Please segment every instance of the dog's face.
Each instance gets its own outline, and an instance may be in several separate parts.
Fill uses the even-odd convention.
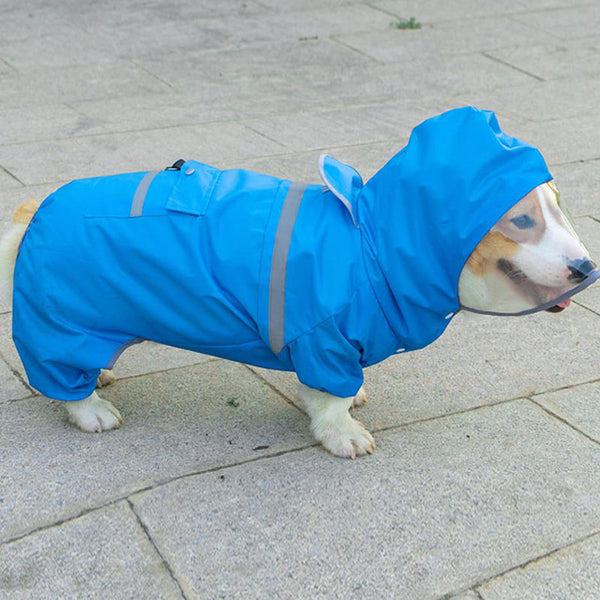
[[[557,299],[557,304],[547,310],[559,311],[568,306],[570,300],[560,298],[584,281],[595,268],[573,228],[560,207],[558,190],[551,181],[535,188],[506,213],[482,240],[469,258],[461,274],[459,282],[459,298],[464,307],[481,311],[501,314],[516,313],[542,306]]]

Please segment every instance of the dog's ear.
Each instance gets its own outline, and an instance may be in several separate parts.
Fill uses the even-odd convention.
[[[356,210],[355,205],[357,198],[363,187],[362,177],[354,168],[337,160],[329,155],[324,154],[319,157],[318,167],[320,176],[327,189],[333,193],[344,205],[349,212],[352,219],[355,225],[357,224],[356,217]]]

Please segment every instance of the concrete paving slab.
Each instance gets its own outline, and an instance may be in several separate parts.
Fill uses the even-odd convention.
[[[215,48],[231,45],[231,32],[217,26],[223,18],[213,20],[177,19],[161,18],[158,12],[143,22],[124,22],[117,27],[101,22],[93,28],[94,44],[105,56],[121,59],[136,59],[148,56],[163,56],[167,54],[180,56],[187,52],[193,52],[204,49]],[[181,68],[185,68],[186,62],[181,60]],[[244,20],[250,17],[244,16]]]
[[[506,85],[522,85],[533,81],[532,77],[511,67],[478,53],[454,55],[424,53],[408,60],[374,65],[360,65],[337,70],[331,73],[327,81],[313,82],[310,73],[303,76],[292,75],[297,82],[303,80],[304,87],[312,90],[325,97],[343,104],[361,104],[368,102],[390,103],[397,106],[417,104],[437,106],[438,113],[461,103],[456,95],[483,91]]]
[[[590,217],[580,217],[575,220],[575,225],[579,234],[581,239],[595,262],[600,262],[600,222]],[[596,283],[583,291],[574,298],[575,302],[600,315],[600,286]]]
[[[0,187],[3,191],[11,189],[17,189],[22,187],[22,183],[17,180],[13,175],[6,171],[0,166]]]
[[[539,148],[547,162],[552,167],[557,164],[591,160],[600,158],[600,152],[595,134],[596,128],[600,126],[600,115],[590,115],[564,119],[551,120],[542,122],[523,123],[520,127],[518,137]]]
[[[177,127],[115,134],[74,137],[70,139],[38,142],[15,145],[0,146],[0,163],[27,185],[31,185],[118,173],[151,170],[169,165],[180,157],[196,157],[208,163],[240,166],[232,161],[248,156],[281,152],[285,148],[280,144],[235,122],[226,122],[187,127]]]
[[[485,92],[480,95],[472,93],[458,96],[461,101],[479,106],[489,107],[493,110],[518,118],[534,121],[544,121],[600,114],[600,107],[596,99],[600,93],[600,80],[585,78],[578,81],[572,79],[567,86],[562,80],[544,82],[531,80],[530,83],[497,88]],[[577,87],[578,93],[573,95],[573,86]]]
[[[208,23],[208,27],[215,27],[220,31],[227,34],[230,43],[239,46],[279,40],[286,41],[305,40],[363,31],[381,30],[389,26],[391,20],[389,15],[364,3],[357,2],[353,4],[332,7],[322,6],[317,10],[308,10],[300,3],[296,3],[287,10],[280,10],[265,14],[258,14],[252,17],[245,15],[238,15]]]
[[[317,113],[307,112],[276,117],[246,120],[248,126],[293,150],[330,148],[331,147],[383,141],[392,137],[404,137],[409,133],[413,125],[426,119],[432,112],[428,108],[413,106],[411,110],[403,111],[396,107],[378,104],[369,106],[347,108]]]
[[[31,396],[33,391],[25,384],[21,377],[12,372],[8,365],[4,361],[0,360],[0,405],[6,402]]]
[[[593,380],[599,376],[597,365],[590,358],[598,353],[600,341],[589,333],[600,325],[599,317],[583,308],[574,305],[559,315],[547,313],[515,318],[487,317],[458,315],[441,338],[425,349],[391,357],[378,365],[365,369],[365,387],[369,402],[355,411],[355,416],[373,430],[440,416],[560,387]],[[255,369],[261,376],[299,406],[297,395],[297,380],[294,374]]]
[[[525,566],[514,570],[481,586],[478,590],[483,600],[506,600],[516,598],[520,600],[538,600],[593,599],[597,597],[600,586],[600,536],[596,535],[588,539],[565,548]]]
[[[600,448],[525,400],[385,432],[374,455],[354,461],[337,459],[316,448],[182,480],[132,497],[134,507],[190,597],[263,598],[392,598],[431,600],[471,587],[476,581],[498,574],[579,538],[599,523],[600,476],[597,469]]]
[[[97,33],[92,34],[73,24],[58,24],[51,26],[45,25],[43,33],[37,37],[29,35],[19,40],[10,40],[1,36],[0,49],[0,57],[24,75],[29,71],[36,70],[42,68],[67,67],[110,62],[117,58],[106,52],[105,48],[99,47]],[[34,16],[29,21],[45,22]]]
[[[514,20],[557,38],[569,40],[583,38],[587,36],[597,36],[600,23],[600,9],[597,3],[583,6],[576,6],[564,5],[559,8],[519,15],[514,15]]]
[[[102,132],[102,123],[84,116],[75,110],[63,104],[48,104],[41,106],[30,106],[0,110],[0,117],[3,123],[3,129],[0,139],[0,144],[14,144],[51,139],[66,138],[78,135]]]
[[[391,26],[382,31],[336,36],[340,41],[364,54],[382,62],[407,61],[424,54],[430,54],[433,47],[438,52],[452,54],[487,51],[497,48],[508,47],[521,44],[525,38],[530,44],[547,42],[547,35],[527,26],[505,17],[495,17],[474,19],[467,18],[456,21],[439,23],[434,26],[424,24],[421,29],[401,30]]]
[[[406,144],[406,139],[399,138],[386,141],[352,146],[324,148],[322,152],[330,154],[341,161],[354,166],[361,174],[364,181],[368,179]],[[245,162],[247,168],[260,172],[299,181],[316,182],[320,181],[318,173],[318,152],[311,150],[307,152],[298,152],[254,159]]]
[[[0,544],[0,596],[11,600],[73,598],[152,598],[170,600],[183,598],[179,588],[126,502],[120,502],[54,527],[37,532],[26,538],[7,544]]]
[[[114,403],[124,416],[125,422],[121,429],[97,434],[83,433],[68,424],[62,407],[41,397],[0,405],[0,463],[3,467],[0,479],[3,500],[0,504],[0,541],[20,535],[126,496],[138,490],[191,473],[211,469],[313,444],[306,418],[241,365],[220,361],[213,362],[120,381],[102,390],[100,395]]]
[[[49,68],[32,70],[24,74],[14,72],[4,75],[0,90],[0,107],[4,109],[49,103],[53,104],[81,100],[106,98],[146,93],[167,92],[171,90],[168,84],[164,83],[142,68],[126,60],[100,64]]]
[[[276,42],[221,50],[189,53],[179,56],[170,55],[152,58],[148,57],[138,60],[138,64],[179,90],[189,94],[200,93],[207,82],[215,83],[248,80],[292,79],[310,74],[311,79],[315,84],[330,81],[332,70],[344,69],[350,66],[365,64],[374,64],[373,60],[335,42],[327,39],[310,39],[302,41]],[[186,61],[187,69],[180,68],[182,60]]]
[[[482,600],[480,595],[475,591],[467,591],[467,592],[457,595],[451,597],[447,600]]]
[[[587,75],[594,75],[600,73],[600,62],[598,58],[600,50],[600,40],[597,36],[580,40],[555,40],[550,43],[528,45],[519,45],[509,48],[497,49],[489,51],[490,55],[544,79],[568,79],[576,75],[580,77]],[[563,81],[564,87],[569,87],[568,83]]]
[[[552,167],[552,174],[561,194],[561,198],[565,201],[573,217],[588,215],[600,218],[600,161],[587,161],[559,165]]]
[[[462,20],[466,18],[499,16],[524,11],[524,3],[519,0],[510,0],[500,3],[490,0],[479,1],[475,3],[468,0],[454,0],[450,3],[437,0],[375,0],[372,5],[393,15],[398,18],[407,18],[414,16],[419,22],[428,24],[449,21]]]
[[[570,424],[575,428],[596,440],[600,441],[600,410],[599,406],[600,394],[600,383],[597,381],[593,383],[571,387],[557,391],[534,396],[533,400],[542,406]],[[598,375],[600,380],[600,371]]]

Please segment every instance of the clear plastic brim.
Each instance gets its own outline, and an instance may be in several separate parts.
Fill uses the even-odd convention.
[[[464,278],[461,274],[461,285],[467,296],[477,298],[477,302],[462,306],[465,310],[486,314],[519,315],[550,309],[560,310],[568,305],[571,297],[598,279],[600,274],[570,220],[562,209],[557,190],[551,181],[537,187],[510,209],[496,224],[475,249],[464,268],[470,271]],[[478,288],[476,294],[464,289],[464,285]]]

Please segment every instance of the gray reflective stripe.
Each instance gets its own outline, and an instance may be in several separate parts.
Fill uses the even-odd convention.
[[[138,186],[132,202],[130,216],[134,217],[142,215],[143,208],[147,192],[154,178],[159,172],[155,171],[156,172],[150,172],[145,175]]]
[[[120,356],[125,350],[131,346],[145,341],[144,338],[133,338],[127,341],[120,346],[113,354],[108,363],[104,368],[109,370],[113,368],[116,362]]]
[[[271,265],[269,291],[269,304],[268,325],[270,346],[273,352],[277,354],[284,348],[285,299],[285,287],[287,267],[287,261],[293,230],[301,200],[307,184],[297,183],[292,183],[285,198],[276,232]]]

